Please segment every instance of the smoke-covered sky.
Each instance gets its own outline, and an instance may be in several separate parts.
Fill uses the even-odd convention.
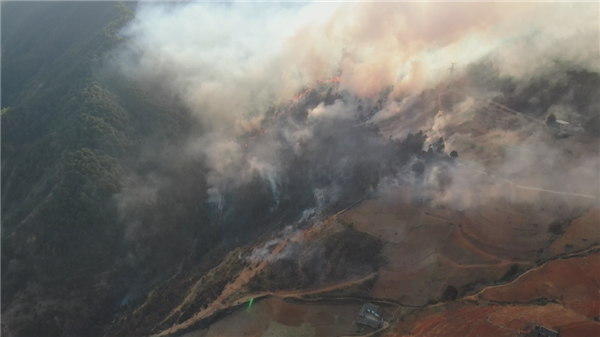
[[[435,84],[447,76],[450,63],[455,61],[460,68],[492,52],[497,53],[501,72],[506,75],[525,76],[541,71],[557,59],[598,69],[598,3],[590,3],[366,3],[202,3],[168,4],[142,2],[137,12],[137,19],[122,32],[130,41],[124,53],[124,69],[133,76],[163,81],[170,89],[182,94],[193,108],[204,118],[230,131],[239,119],[261,114],[274,101],[287,100],[304,85],[313,86],[317,81],[340,74],[342,87],[362,96],[394,84],[395,93],[418,92]]]
[[[364,2],[354,3],[142,3],[138,7],[135,20],[121,32],[129,40],[116,54],[123,73],[131,79],[156,83],[166,90],[182,98],[207,131],[192,138],[184,152],[191,157],[201,157],[210,170],[206,178],[211,202],[220,202],[226,190],[248,182],[257,174],[271,186],[274,198],[279,202],[278,186],[286,179],[283,174],[289,164],[280,154],[283,144],[290,144],[295,154],[313,138],[315,131],[335,133],[337,122],[360,118],[362,109],[374,109],[374,113],[360,123],[377,125],[385,137],[401,140],[422,129],[433,141],[442,135],[446,140],[446,150],[465,148],[464,144],[478,142],[485,148],[478,163],[473,156],[464,159],[477,170],[497,175],[501,185],[489,176],[479,177],[463,166],[432,167],[415,184],[436,191],[430,197],[459,209],[501,196],[506,178],[523,185],[596,195],[598,185],[598,153],[592,150],[595,140],[582,151],[571,151],[570,159],[564,159],[564,149],[576,147],[576,141],[557,141],[541,126],[524,118],[515,121],[512,129],[491,130],[489,137],[473,139],[473,134],[456,132],[458,126],[471,120],[482,104],[473,101],[501,97],[502,89],[496,82],[511,80],[516,96],[539,77],[560,83],[565,69],[598,73],[600,69],[599,30],[599,3],[441,3],[419,2],[395,3]],[[333,78],[339,79],[334,89],[338,96],[336,101],[307,108],[307,120],[277,124],[278,132],[263,133],[264,125],[276,125],[277,120],[266,116],[270,108],[280,113],[292,103],[295,95]],[[456,63],[454,76],[474,94],[455,108],[455,114],[434,117],[438,108],[437,93],[450,83],[449,66]],[[590,119],[589,112],[583,113],[572,93],[546,110],[579,125]],[[452,184],[439,191],[439,172],[454,177]],[[248,134],[260,132],[261,141],[248,145]],[[512,148],[496,155],[489,153],[501,145]],[[366,97],[383,98],[379,103]],[[340,162],[340,172],[344,172],[344,162]],[[390,96],[380,96],[384,89]]]

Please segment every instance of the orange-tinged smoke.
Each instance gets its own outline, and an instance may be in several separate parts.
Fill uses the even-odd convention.
[[[375,3],[346,4],[338,9],[327,23],[322,25],[306,27],[288,40],[284,55],[291,68],[301,73],[308,83],[314,83],[319,79],[341,71],[339,78],[343,88],[363,96],[393,84],[395,95],[411,92],[417,92],[433,85],[446,75],[448,66],[452,61],[464,66],[496,48],[505,40],[550,29],[556,31],[560,27],[576,30],[575,25],[585,29],[585,24],[578,22],[575,14],[598,10],[598,4],[516,3]],[[567,12],[561,16],[562,6]],[[585,23],[592,21],[582,18]]]
[[[272,118],[274,119],[278,119],[290,109],[303,97],[315,89],[315,87],[311,87],[302,92],[294,97],[293,101],[289,107],[285,109],[274,117]],[[340,80],[341,81],[339,77],[335,77],[325,80],[318,80],[317,82],[317,86],[322,85],[328,83],[340,83]]]
[[[137,12],[138,17],[124,31],[127,41],[120,71],[141,82],[158,83],[184,100],[201,121],[206,133],[194,148],[206,156],[211,170],[209,185],[214,187],[210,196],[218,196],[219,186],[233,180],[242,180],[232,167],[244,167],[243,148],[253,147],[250,139],[243,147],[235,141],[235,137],[257,133],[265,124],[264,117],[269,108],[292,99],[274,118],[279,118],[324,82],[335,83],[341,89],[362,97],[378,98],[378,93],[393,86],[390,98],[383,106],[383,117],[402,115],[410,100],[400,100],[437,85],[447,77],[449,64],[454,61],[462,69],[492,53],[492,62],[501,74],[519,79],[530,78],[542,73],[558,61],[598,71],[598,49],[589,46],[597,46],[599,3],[415,3],[344,3],[333,6],[319,3],[298,7],[236,3],[226,7],[195,3],[173,8],[158,4],[141,3]],[[309,88],[299,93],[297,88]]]
[[[504,73],[518,76],[525,72],[531,73],[553,58],[541,56],[543,49],[560,41],[598,30],[598,3],[398,3],[362,2],[337,4],[314,3],[290,9],[287,5],[261,5],[237,3],[225,8],[196,2],[170,10],[163,5],[143,3],[138,10],[139,20],[134,21],[124,32],[130,41],[121,71],[143,81],[155,79],[182,97],[209,129],[225,134],[242,134],[256,129],[270,105],[294,97],[299,87],[313,88],[326,78],[355,94],[365,96],[393,85],[392,99],[435,86],[446,77],[449,64],[455,61],[460,69],[493,51],[500,55]],[[577,63],[595,48],[582,48],[598,41],[589,39],[569,48],[561,48],[561,52]],[[537,43],[534,50],[515,52],[503,47],[504,42],[525,36]],[[587,59],[597,63],[597,58],[588,55]],[[307,93],[293,100],[302,99]]]

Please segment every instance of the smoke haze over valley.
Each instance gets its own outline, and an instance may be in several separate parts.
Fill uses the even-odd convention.
[[[579,277],[599,264],[600,130],[600,10],[599,3],[260,3],[242,2],[230,3],[56,3],[3,3],[2,13],[2,333],[8,336],[135,336],[158,335],[215,336],[319,336],[368,335],[369,331],[354,324],[358,303],[370,301],[384,307],[385,336],[438,336],[446,330],[518,337],[539,323],[561,330],[561,336],[600,333],[597,273]],[[564,262],[574,279],[552,271]],[[507,322],[499,320],[500,312],[507,317],[523,315],[523,319]],[[451,318],[456,311],[471,319],[472,324]],[[313,310],[332,316],[320,323]],[[246,303],[261,298],[253,312]],[[518,293],[519,281],[531,288]],[[581,293],[566,284],[581,286]]]

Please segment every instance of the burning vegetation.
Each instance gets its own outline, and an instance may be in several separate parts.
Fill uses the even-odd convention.
[[[468,303],[463,309],[487,320],[494,310],[475,304],[492,284],[508,292],[491,295],[495,306],[513,292],[512,282],[540,283],[520,275],[535,275],[553,260],[597,258],[596,224],[599,182],[600,82],[598,49],[590,48],[597,40],[598,4],[433,4],[429,3],[287,4],[138,4],[42,5],[54,15],[16,4],[3,5],[2,180],[2,333],[14,336],[42,334],[70,336],[176,334],[207,327],[240,307],[257,308],[265,297],[303,301],[338,298],[377,301],[389,320],[418,317],[435,326],[438,307]],[[551,291],[540,300],[527,293],[527,305],[554,303],[551,312],[574,310],[560,307],[560,291]],[[420,324],[409,322],[396,333],[422,332]],[[598,307],[581,299],[587,317]],[[581,318],[572,314],[565,325]],[[597,292],[593,281],[584,286]]]

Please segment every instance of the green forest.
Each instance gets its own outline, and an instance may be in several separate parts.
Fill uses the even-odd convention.
[[[123,80],[118,74],[99,76],[111,62],[111,52],[126,40],[119,32],[134,16],[134,3],[96,2],[2,3],[2,94],[1,98],[2,172],[2,309],[32,296],[33,288],[42,288],[46,298],[87,297],[107,308],[114,307],[114,290],[97,285],[114,276],[120,259],[128,248],[122,244],[125,230],[124,221],[119,216],[115,199],[128,172],[137,168],[130,159],[135,157],[142,147],[152,143],[175,142],[186,134],[193,123],[187,110],[170,97],[162,97],[139,83]],[[22,331],[24,336],[62,334],[50,319],[53,315],[68,316],[61,307],[46,308],[47,320],[38,318],[35,324]],[[107,309],[104,316],[78,310],[68,313],[83,321],[80,332],[72,331],[73,335],[98,330],[112,309]],[[24,320],[33,318],[23,312]]]

